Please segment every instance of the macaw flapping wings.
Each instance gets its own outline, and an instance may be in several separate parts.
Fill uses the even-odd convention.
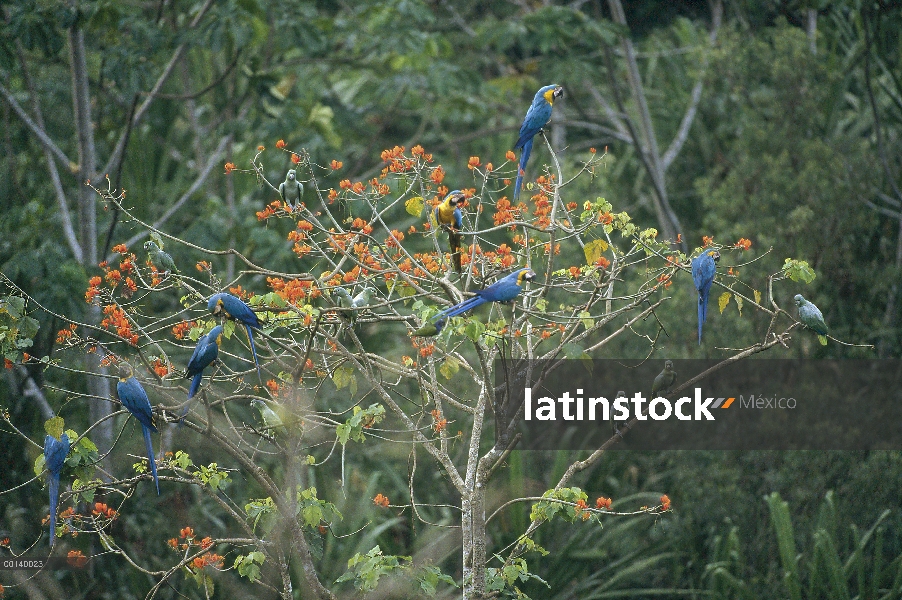
[[[186,371],[186,378],[192,379],[188,394],[188,399],[191,399],[196,394],[201,382],[204,369],[212,363],[218,356],[219,349],[223,333],[223,326],[217,325],[208,333],[199,339],[192,355],[189,360]],[[186,405],[182,417],[188,412],[188,406]]]
[[[151,432],[157,432],[151,405],[147,394],[140,382],[135,378],[132,367],[127,363],[121,363],[119,370],[119,379],[117,385],[117,393],[121,403],[140,423],[143,433],[149,463],[158,495],[160,491],[151,436]]]
[[[536,94],[529,108],[519,131],[519,137],[513,149],[522,149],[514,191],[514,201],[518,200],[523,176],[533,145],[533,138],[550,120],[552,113],[553,101],[563,96],[564,90],[561,86],[552,84],[542,87]]]
[[[217,293],[209,298],[207,308],[215,315],[223,314],[227,318],[232,318],[245,326],[257,371],[260,378],[262,379],[259,362],[253,339],[252,328],[261,329],[261,323],[256,314],[249,306],[236,296],[226,293]]]
[[[520,293],[524,284],[535,279],[536,274],[532,269],[522,268],[516,270],[482,290],[476,291],[474,296],[442,311],[433,317],[431,321],[412,334],[416,336],[424,336],[438,335],[448,318],[460,315],[481,305],[488,302],[508,302],[514,300]]]
[[[798,308],[800,321],[806,326],[815,332],[821,345],[827,345],[827,335],[829,331],[822,314],[818,307],[815,304],[805,299],[802,295],[798,294],[793,298]]]
[[[713,283],[716,271],[716,262],[720,259],[720,255],[718,251],[714,249],[706,249],[691,262],[691,270],[694,283],[698,293],[698,342],[701,346],[703,324],[706,319],[707,305],[711,287]]]
[[[292,169],[287,172],[285,181],[280,184],[278,190],[283,203],[289,206],[292,210],[296,209],[301,197],[303,194],[303,184],[296,179],[296,171]]]
[[[676,381],[677,374],[673,369],[673,364],[671,360],[666,360],[664,368],[655,378],[653,383],[652,390],[651,399],[657,398],[659,394],[667,393]]]
[[[448,193],[443,202],[437,205],[433,211],[434,217],[439,226],[446,228],[449,233],[449,244],[452,255],[452,261],[455,269],[458,274],[462,273],[461,254],[461,247],[463,236],[459,233],[463,227],[462,213],[458,205],[465,197],[464,193],[458,189]]]
[[[70,441],[66,433],[62,433],[59,440],[48,434],[45,438],[43,451],[48,475],[49,503],[50,513],[50,547],[54,545],[55,540],[57,509],[58,505],[60,476],[64,463],[70,448]]]
[[[144,248],[147,253],[152,265],[159,271],[164,272],[179,272],[171,256],[165,252],[153,241],[148,241],[144,243]]]

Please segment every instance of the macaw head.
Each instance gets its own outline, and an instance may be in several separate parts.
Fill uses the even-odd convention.
[[[119,376],[119,381],[123,382],[132,377],[134,373],[133,369],[128,362],[121,362],[118,368]]]
[[[293,168],[287,172],[286,180],[290,181],[294,181],[296,177],[296,172]]]
[[[208,301],[207,307],[209,311],[215,315],[223,311],[223,299],[224,293],[217,293],[210,297]]]
[[[221,342],[223,333],[223,327],[220,325],[216,325],[208,334],[208,340],[212,340],[217,346],[221,346]]]
[[[665,363],[665,370],[670,371],[673,369],[673,364],[671,360],[666,360]]]
[[[794,301],[797,306],[800,307],[807,302],[805,298],[800,294],[798,294],[794,296]]]
[[[517,285],[522,286],[526,282],[532,281],[536,278],[536,274],[533,270],[528,268],[524,268],[519,271],[517,278]]]
[[[445,199],[451,206],[455,207],[461,202],[465,199],[465,195],[462,191],[458,190],[453,191],[449,192]]]
[[[151,252],[155,252],[160,250],[160,249],[155,242],[151,241],[147,241],[146,243],[145,241],[144,247],[145,251]]]
[[[715,262],[719,261],[719,260],[721,256],[720,254],[717,250],[711,249],[705,251],[705,253],[709,255]]]
[[[563,96],[564,92],[564,88],[559,85],[554,84],[542,87],[536,95],[544,98],[552,106],[553,102]]]

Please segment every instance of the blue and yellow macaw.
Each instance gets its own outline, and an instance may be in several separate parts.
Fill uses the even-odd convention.
[[[519,137],[513,149],[522,149],[514,191],[514,201],[518,199],[524,173],[533,145],[533,138],[550,120],[552,113],[553,102],[564,94],[563,87],[553,84],[542,87],[536,94],[529,108],[519,131]]]
[[[813,330],[816,334],[821,345],[828,345],[827,337],[829,330],[824,320],[822,313],[816,305],[804,298],[801,294],[797,294],[794,298],[796,306],[797,304],[800,321],[807,327]]]
[[[246,330],[258,374],[262,381],[262,378],[258,357],[255,348],[252,332],[252,328],[261,329],[261,324],[256,314],[249,306],[236,296],[226,293],[217,293],[210,297],[208,301],[208,309],[215,315],[224,314],[226,318],[231,318],[243,324]]]
[[[448,193],[443,201],[434,208],[433,214],[437,223],[449,231],[449,244],[452,255],[452,261],[455,269],[458,274],[462,273],[461,252],[460,253],[463,236],[459,233],[463,227],[462,211],[457,205],[465,199],[465,194],[459,190],[455,190]]]
[[[224,328],[220,325],[216,325],[210,332],[199,339],[192,355],[189,360],[186,371],[186,378],[193,378],[188,393],[189,400],[195,395],[200,385],[204,369],[212,363],[218,356],[219,349],[221,342]],[[188,412],[188,406],[186,405],[182,417]]]
[[[149,463],[158,495],[160,495],[159,485],[151,436],[151,432],[157,432],[151,405],[147,394],[140,382],[135,378],[132,367],[127,363],[122,363],[119,368],[119,380],[117,384],[117,393],[121,403],[139,422],[142,428]]]
[[[48,434],[45,438],[43,453],[48,474],[49,504],[50,512],[50,546],[54,546],[55,538],[55,532],[59,492],[60,474],[70,449],[70,442],[66,433],[62,433],[59,440]]]
[[[525,282],[532,281],[537,275],[532,269],[523,268],[514,271],[486,288],[475,292],[474,296],[460,303],[446,309],[434,316],[431,321],[412,334],[414,336],[429,336],[436,335],[440,332],[448,318],[460,315],[481,305],[488,302],[509,302],[515,299],[520,293]]]
[[[720,255],[718,251],[714,249],[706,249],[691,262],[691,270],[694,283],[698,293],[698,343],[701,344],[703,323],[706,319],[707,306],[710,290],[714,280],[716,271],[716,262],[720,259]]]

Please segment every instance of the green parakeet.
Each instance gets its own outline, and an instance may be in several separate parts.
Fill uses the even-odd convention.
[[[666,360],[664,368],[656,377],[653,383],[651,399],[653,399],[668,392],[675,382],[677,375],[675,371],[673,371],[673,364],[671,360]]]
[[[292,169],[287,172],[285,181],[280,184],[279,189],[280,196],[283,202],[294,210],[297,206],[303,193],[303,184],[296,179],[296,171]]]
[[[286,430],[282,418],[264,402],[258,399],[253,399],[250,403],[260,411],[261,416],[266,432],[276,437],[284,437]]]
[[[171,256],[165,252],[153,241],[148,241],[144,243],[144,248],[147,253],[152,265],[159,271],[164,272],[180,272],[176,266]]]
[[[798,294],[793,298],[798,308],[800,322],[815,332],[821,345],[827,345],[827,335],[829,331],[822,314],[816,305],[811,302],[806,300],[802,295]]]

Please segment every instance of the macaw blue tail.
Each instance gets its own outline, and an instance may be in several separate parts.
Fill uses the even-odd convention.
[[[50,508],[50,546],[53,547],[55,540],[55,532],[57,512],[59,489],[60,475],[48,471],[49,506]]]
[[[519,195],[526,166],[530,156],[533,144],[533,140],[531,139],[523,145],[520,161],[518,167],[518,171],[515,183],[514,194],[514,201],[518,200]]]
[[[156,466],[155,461],[153,447],[152,448],[151,432],[147,427],[142,425],[142,427],[149,463],[156,487],[159,496],[160,492]]]
[[[475,296],[445,310],[438,314],[435,320],[443,322],[448,318],[460,315],[488,301],[480,296]]]
[[[707,293],[703,292],[699,294],[698,305],[698,344],[701,345],[703,324],[706,319],[706,314],[708,297]]]
[[[203,372],[201,371],[195,375],[193,379],[189,388],[188,395],[188,399],[193,398],[197,391],[201,383]],[[184,412],[187,413],[187,405]]]
[[[252,329],[250,325],[245,324],[245,326],[248,337],[254,360],[258,375],[258,377],[262,384],[262,376],[257,354],[255,349],[255,345],[253,340]]]

